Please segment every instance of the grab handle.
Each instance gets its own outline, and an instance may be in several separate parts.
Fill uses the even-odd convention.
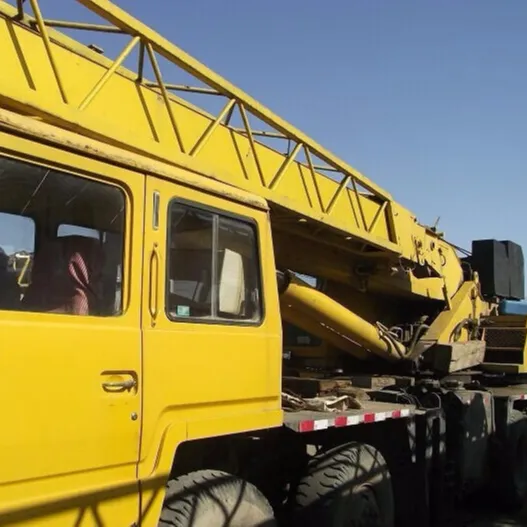
[[[150,258],[149,267],[149,311],[151,318],[151,323],[154,327],[158,314],[158,279],[159,263],[158,244],[154,243]]]

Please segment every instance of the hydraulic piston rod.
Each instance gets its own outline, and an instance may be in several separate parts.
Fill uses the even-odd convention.
[[[331,344],[340,350],[348,353],[358,359],[363,360],[367,360],[372,357],[372,354],[362,347],[358,346],[356,343],[323,324],[305,313],[295,310],[285,303],[281,302],[281,314],[283,319],[293,325],[300,328],[317,337]]]
[[[286,321],[288,313],[295,313],[294,320],[289,321],[312,334],[316,328],[312,321],[314,320],[340,334],[339,340],[344,339],[348,342],[355,342],[358,349],[362,348],[386,360],[395,361],[404,358],[406,350],[403,344],[393,338],[388,332],[357,315],[323,293],[317,290],[290,272],[278,272],[278,280],[282,310]],[[340,347],[335,340],[335,345],[353,355],[365,357],[363,352],[350,352],[350,343]],[[306,315],[306,320],[303,324],[301,314]],[[324,338],[323,334],[318,334],[319,338]]]

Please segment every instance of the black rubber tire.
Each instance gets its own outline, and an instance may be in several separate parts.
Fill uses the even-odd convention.
[[[330,450],[316,456],[309,463],[307,472],[300,482],[296,492],[293,514],[293,525],[301,527],[394,527],[394,503],[391,479],[387,465],[381,454],[373,446],[357,443],[350,443]]]
[[[527,498],[527,416],[523,413],[517,410],[512,410],[509,415],[507,426],[507,439],[499,459],[498,492],[499,501],[502,509],[510,512],[514,512],[520,509],[525,505]]]
[[[160,527],[276,527],[273,511],[265,497],[251,484],[237,477],[221,471],[205,470],[199,470],[169,481],[166,488],[166,494],[158,526]]]

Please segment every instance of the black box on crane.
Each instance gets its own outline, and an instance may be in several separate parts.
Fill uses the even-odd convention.
[[[501,243],[505,244],[508,256],[509,264],[509,271],[510,285],[509,298],[516,300],[524,299],[525,293],[525,267],[523,251],[521,246],[511,241],[504,241]]]
[[[483,296],[487,298],[498,297],[508,298],[510,289],[509,264],[506,246],[502,242],[495,240],[490,239],[486,240],[476,240],[472,242],[472,250],[471,261],[472,269],[478,272]]]
[[[473,270],[478,272],[481,284],[482,295],[487,298],[524,299],[524,260],[521,246],[510,241],[489,240],[476,240],[472,242],[472,254],[470,258],[470,263]]]

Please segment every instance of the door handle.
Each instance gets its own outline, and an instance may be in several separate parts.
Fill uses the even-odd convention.
[[[107,381],[102,383],[103,388],[108,391],[120,391],[129,390],[137,387],[137,382],[134,378],[121,381]]]

